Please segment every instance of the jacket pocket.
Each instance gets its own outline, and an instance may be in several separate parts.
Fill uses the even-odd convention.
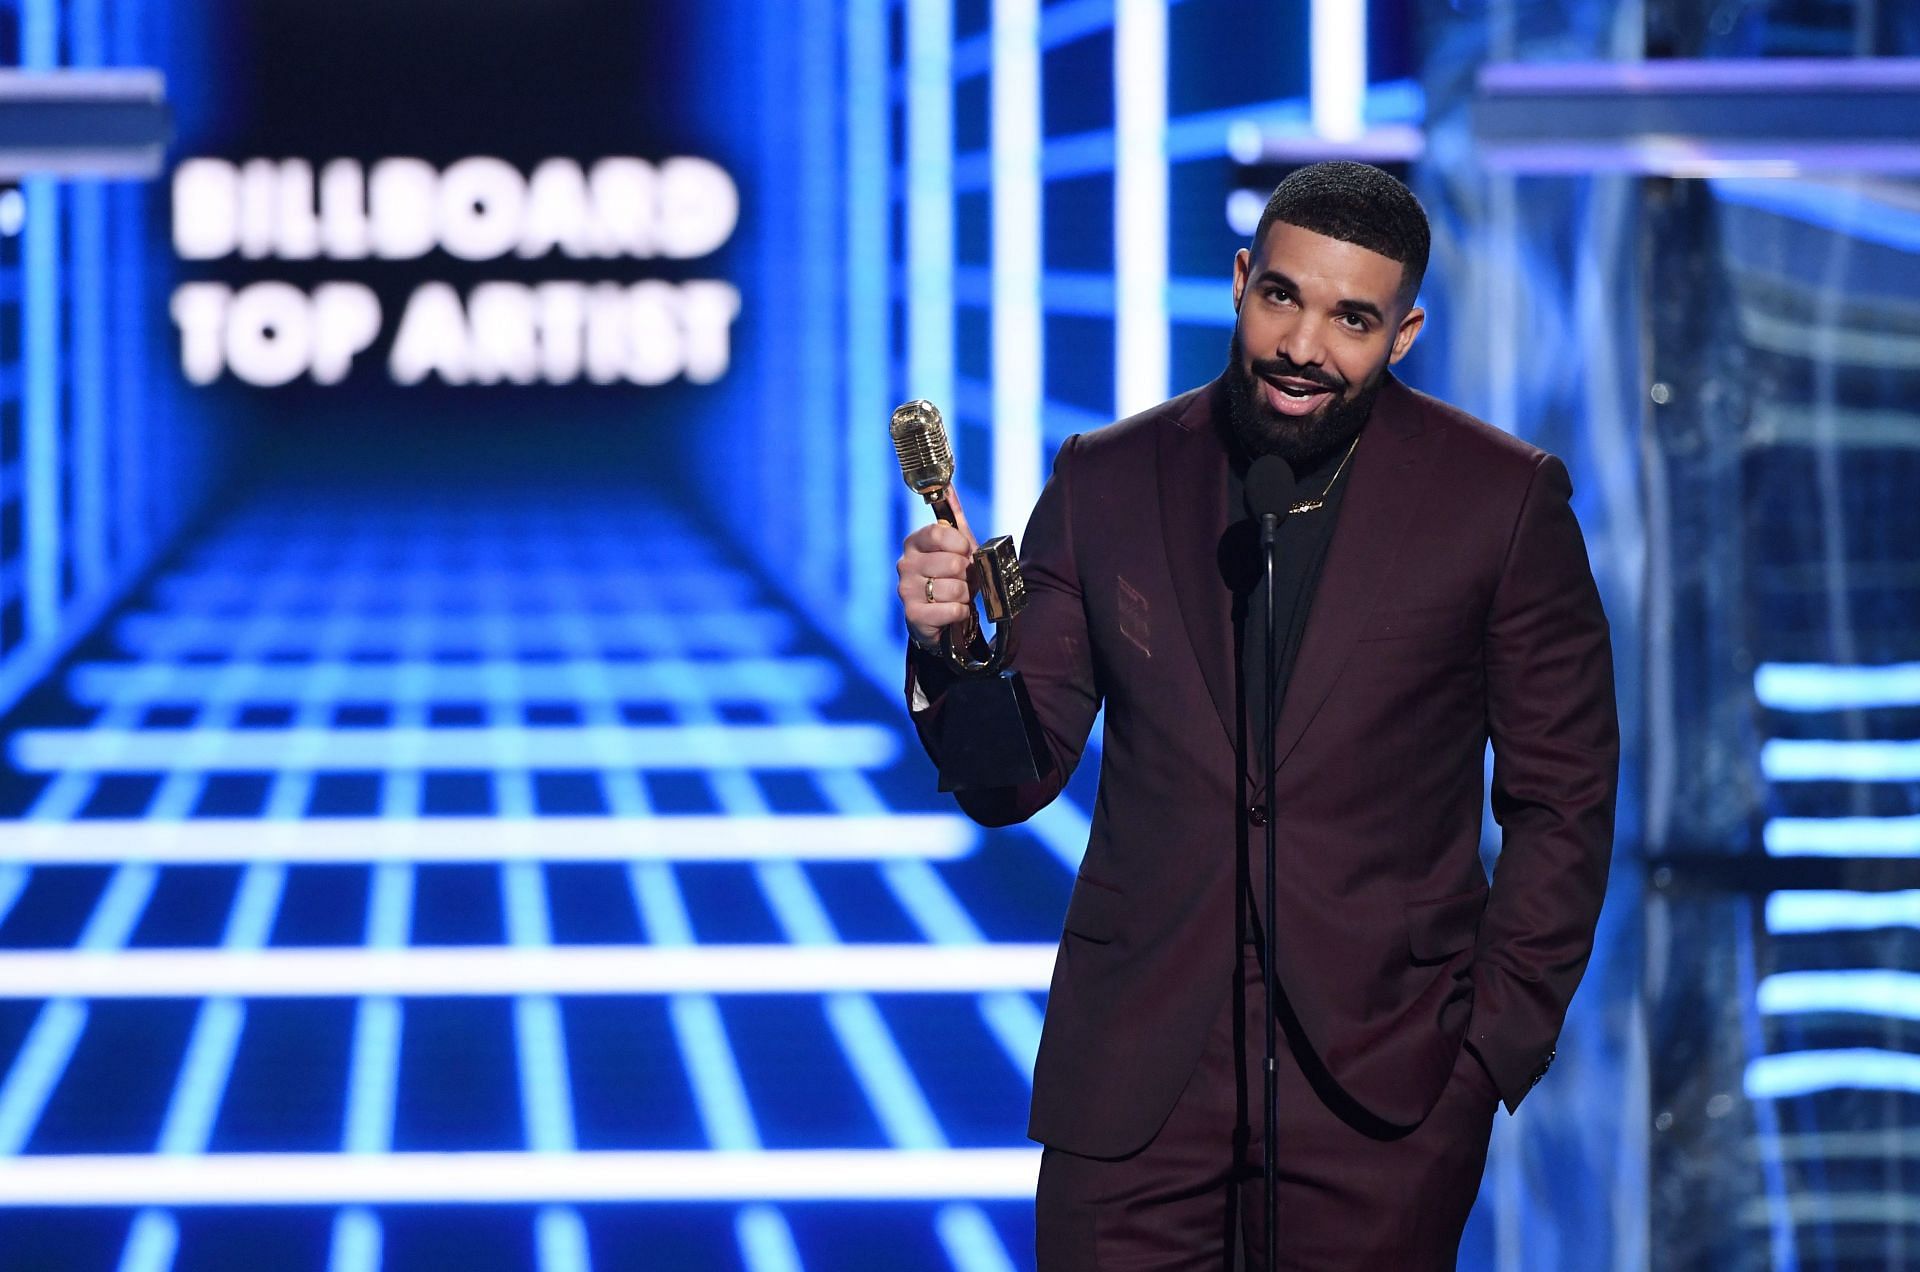
[[[1408,903],[1404,908],[1411,956],[1416,963],[1442,962],[1473,944],[1489,890],[1483,887],[1469,892],[1428,900]]]
[[[1119,891],[1080,875],[1076,880],[1067,909],[1064,925],[1065,931],[1096,943],[1110,943],[1116,935],[1123,899]]]
[[[1459,606],[1443,606],[1406,609],[1376,610],[1367,621],[1358,638],[1361,642],[1456,635],[1468,631],[1475,621],[1475,614]]]

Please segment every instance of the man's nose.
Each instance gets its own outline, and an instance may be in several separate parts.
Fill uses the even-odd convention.
[[[1304,321],[1295,321],[1283,335],[1280,346],[1280,351],[1297,366],[1318,366],[1324,359],[1324,344],[1317,338],[1312,324]]]

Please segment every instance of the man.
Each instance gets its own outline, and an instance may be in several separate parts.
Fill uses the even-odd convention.
[[[1030,1134],[1045,1145],[1036,1210],[1041,1270],[1228,1268],[1237,1235],[1252,1267],[1265,1266],[1261,1068],[1266,1022],[1259,956],[1266,819],[1278,819],[1275,1003],[1284,1035],[1278,1063],[1278,1260],[1289,1269],[1451,1268],[1480,1177],[1497,1102],[1514,1109],[1547,1069],[1566,1008],[1589,955],[1609,861],[1618,750],[1608,634],[1559,460],[1402,385],[1390,374],[1425,322],[1415,302],[1430,244],[1425,212],[1401,182],[1367,165],[1328,162],[1295,172],[1278,186],[1250,246],[1236,254],[1231,297],[1238,315],[1228,368],[1216,382],[1116,424],[1066,441],[1027,528],[1022,562],[1031,597],[1015,655],[1045,734],[1054,771],[1040,783],[961,796],[968,814],[992,826],[1024,820],[1057,794],[1105,703],[1104,757],[1089,843],[1066,916],[1035,1075]],[[965,526],[916,529],[899,561],[899,591],[913,640],[907,684],[920,734],[937,760],[945,666],[924,651],[965,612]],[[1264,707],[1264,595],[1238,488],[1252,458],[1280,454],[1301,477],[1274,581],[1279,650],[1272,778],[1257,769]],[[1479,862],[1484,748],[1495,752],[1491,807],[1505,834],[1491,889]]]

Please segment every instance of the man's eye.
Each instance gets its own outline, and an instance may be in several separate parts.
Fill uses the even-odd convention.
[[[1368,325],[1364,317],[1358,314],[1350,314],[1341,315],[1340,321],[1354,331],[1363,332],[1368,329]]]

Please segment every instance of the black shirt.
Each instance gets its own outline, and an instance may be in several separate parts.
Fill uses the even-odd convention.
[[[1351,469],[1345,445],[1298,476],[1294,502],[1321,499],[1323,506],[1310,512],[1290,513],[1279,527],[1275,565],[1276,623],[1279,633],[1274,699],[1278,714],[1295,663]],[[1244,706],[1242,738],[1249,771],[1260,772],[1265,721],[1265,577],[1257,526],[1245,508],[1244,477],[1250,460],[1229,443],[1227,522],[1221,540],[1220,566],[1233,595],[1233,615],[1238,668],[1237,691]],[[1258,940],[1250,903],[1241,929],[1245,940]],[[1253,803],[1266,803],[1267,774],[1252,793]]]
[[[1344,446],[1298,477],[1294,502],[1313,499],[1325,502],[1318,510],[1290,514],[1280,525],[1275,567],[1276,611],[1279,633],[1275,704],[1282,705],[1350,473],[1339,471],[1350,450]],[[1233,613],[1240,674],[1238,686],[1245,703],[1250,766],[1257,768],[1264,725],[1265,581],[1257,527],[1246,511],[1244,497],[1245,460],[1235,455],[1229,463],[1227,517],[1223,538],[1223,567],[1234,594]]]

